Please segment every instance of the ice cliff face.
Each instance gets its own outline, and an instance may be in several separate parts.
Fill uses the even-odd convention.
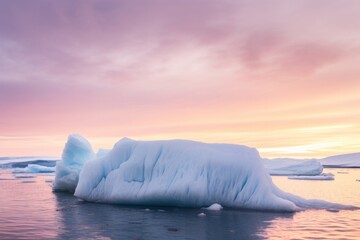
[[[200,208],[209,206],[214,203],[220,204],[224,207],[282,211],[296,211],[308,208],[352,208],[317,200],[308,200],[283,192],[272,183],[271,177],[267,174],[257,150],[245,146],[226,144],[211,144],[182,140],[160,141],[136,141],[126,138],[119,141],[111,151],[96,158],[87,141],[82,139],[78,136],[71,136],[65,148],[62,163],[57,165],[54,189],[72,191],[76,188],[74,196],[87,201],[121,204],[175,206]],[[79,152],[79,158],[75,153]],[[79,181],[77,178],[80,171]]]

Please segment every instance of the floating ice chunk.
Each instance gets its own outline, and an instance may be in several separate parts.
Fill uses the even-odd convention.
[[[210,206],[204,209],[214,211],[219,211],[223,209],[223,207],[219,204],[215,203]]]
[[[276,158],[274,159],[263,159],[264,164],[265,168],[270,175],[317,175],[321,174],[323,170],[323,166],[317,160],[313,159],[303,159],[281,158]]]
[[[207,215],[204,213],[199,213],[198,216],[201,217],[205,217]]]
[[[0,180],[6,180],[4,181],[9,180],[18,180],[15,178],[0,178]]]
[[[18,174],[17,175],[16,173],[15,178],[34,178],[37,176],[32,175]]]
[[[21,181],[21,183],[34,183],[37,181],[33,180],[25,180]]]
[[[334,180],[334,175],[331,173],[323,173],[323,174],[315,176],[289,176],[288,179],[297,180]]]
[[[55,180],[53,186],[53,191],[63,191],[74,192],[77,185],[80,171],[82,168],[83,164],[87,161],[95,158],[95,153],[94,153],[90,144],[86,139],[79,135],[75,134],[69,136],[63,152],[61,161],[57,162],[56,167],[56,173]]]
[[[225,207],[264,210],[287,211],[297,211],[309,208],[324,209],[328,208],[339,209],[354,209],[355,207],[336,204],[318,200],[306,200],[300,197],[281,191],[272,182],[271,177],[267,174],[257,150],[244,146],[228,144],[211,144],[182,140],[160,141],[136,141],[126,138],[118,142],[106,156],[85,163],[81,171],[78,184],[74,195],[87,201],[123,204],[167,206],[192,207],[197,208],[208,206],[215,202]],[[71,186],[72,190],[76,182],[74,181]]]
[[[34,164],[29,164],[27,167],[23,168],[16,168],[11,172],[14,173],[48,173],[55,172],[55,167],[50,167]]]
[[[349,168],[360,168],[360,153],[350,153],[352,154],[347,154],[332,156],[325,158],[319,160],[321,164],[325,167],[330,167]]]

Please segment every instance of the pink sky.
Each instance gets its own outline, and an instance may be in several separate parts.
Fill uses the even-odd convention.
[[[263,157],[318,157],[360,151],[360,2],[323,0],[311,1],[261,1],[257,0],[237,1],[198,0],[112,1],[39,1],[3,0],[0,4],[0,156],[33,155],[60,155],[68,133],[79,133],[88,138],[95,148],[102,147],[109,148],[119,139],[125,136],[140,139],[190,139],[208,142],[222,142],[243,144],[258,148]]]

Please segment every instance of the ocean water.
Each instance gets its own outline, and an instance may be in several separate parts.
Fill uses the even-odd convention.
[[[47,174],[28,174],[24,176],[35,176],[31,178],[15,178],[8,169],[0,169],[0,239],[139,239],[257,239],[360,239],[360,211],[349,211],[331,212],[324,210],[311,210],[295,213],[282,213],[236,210],[227,209],[220,211],[207,211],[199,209],[164,208],[141,206],[137,207],[89,203],[77,200],[71,194],[61,193],[53,193],[49,182],[55,177]],[[340,203],[360,206],[360,180],[360,169],[334,169],[325,169],[325,172],[332,172],[335,176],[335,181],[324,181],[290,180],[285,177],[277,176],[273,178],[274,183],[284,190],[308,198],[316,198]],[[197,216],[204,212],[207,216]]]

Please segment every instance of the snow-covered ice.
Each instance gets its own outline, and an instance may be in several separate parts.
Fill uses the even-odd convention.
[[[63,191],[74,192],[78,182],[80,170],[81,170],[85,162],[95,158],[95,153],[94,153],[90,144],[86,139],[81,136],[77,134],[69,135],[68,140],[63,151],[61,161],[57,162],[56,167],[56,173],[55,180],[53,186],[53,191]]]
[[[289,176],[288,179],[297,180],[334,180],[334,175],[331,173],[324,173],[319,175],[313,176]]]
[[[352,167],[360,168],[360,153],[350,153],[352,154],[347,154],[332,156],[324,158],[319,160],[322,165],[326,167],[331,167],[350,168],[354,168]]]
[[[263,159],[264,164],[265,168],[270,175],[317,175],[321,174],[323,170],[323,166],[317,160],[313,159],[303,159],[281,158],[276,158],[274,159]]]
[[[12,170],[12,173],[48,173],[55,172],[55,167],[48,167],[40,165],[34,164],[29,164],[27,167],[23,168],[16,168]]]
[[[337,209],[353,209],[354,207],[331,203],[319,200],[306,200],[302,198],[282,191],[273,184],[270,175],[267,174],[257,150],[245,146],[229,144],[209,144],[184,140],[154,141],[136,141],[126,138],[120,140],[108,154],[101,158],[94,158],[94,154],[89,143],[79,136],[71,135],[65,148],[62,161],[57,165],[54,189],[71,191],[76,188],[74,196],[87,201],[122,204],[169,206],[190,207],[199,208],[209,206],[215,202],[225,207],[285,211],[296,211],[309,208],[322,209],[330,208]],[[79,171],[80,173],[79,180],[76,186]]]

